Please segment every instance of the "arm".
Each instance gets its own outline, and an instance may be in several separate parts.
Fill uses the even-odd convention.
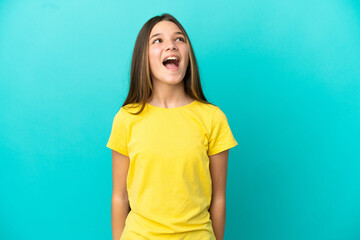
[[[127,174],[129,166],[130,161],[128,157],[113,150],[112,151],[112,164],[113,168],[112,172],[113,176],[113,187],[111,207],[111,221],[113,240],[119,240],[124,229],[125,225],[125,221],[130,209],[127,192],[126,183]]]
[[[224,151],[219,153],[211,156],[209,156],[210,162],[210,169],[212,181],[212,199],[209,211],[210,213],[210,217],[212,221],[214,233],[217,240],[223,240],[224,238],[225,227],[226,211],[226,187],[227,169],[229,150]]]

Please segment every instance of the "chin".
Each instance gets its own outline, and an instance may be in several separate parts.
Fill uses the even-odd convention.
[[[159,81],[164,83],[171,84],[178,84],[183,80],[184,76],[182,75],[175,75],[173,76],[164,76],[161,78],[159,78]]]
[[[175,78],[171,79],[165,79],[161,81],[168,84],[176,85],[182,82],[183,79]]]

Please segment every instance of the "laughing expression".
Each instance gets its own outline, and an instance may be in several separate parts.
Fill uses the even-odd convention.
[[[161,21],[154,26],[150,34],[148,53],[151,76],[153,81],[160,81],[169,84],[177,84],[181,82],[185,76],[189,60],[189,56],[187,43],[184,35],[175,23],[168,21]]]

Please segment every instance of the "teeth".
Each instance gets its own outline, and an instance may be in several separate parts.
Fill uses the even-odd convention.
[[[169,57],[167,58],[163,61],[172,60],[178,60],[178,58],[176,57]]]

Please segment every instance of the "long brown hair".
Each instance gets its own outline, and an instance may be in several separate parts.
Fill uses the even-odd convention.
[[[138,107],[140,103],[142,105],[140,111],[132,114],[136,115],[142,112],[148,99],[149,99],[153,91],[153,87],[150,74],[150,70],[148,56],[148,44],[149,36],[154,26],[161,21],[170,21],[176,24],[185,36],[187,45],[189,50],[189,63],[183,80],[185,93],[195,100],[205,103],[210,104],[206,99],[203,93],[201,85],[199,72],[194,52],[189,38],[185,30],[179,22],[170,14],[165,13],[161,15],[153,17],[146,22],[141,29],[137,37],[134,48],[132,57],[130,79],[130,83],[128,95],[123,105],[123,107],[131,103],[136,103],[134,107]]]

